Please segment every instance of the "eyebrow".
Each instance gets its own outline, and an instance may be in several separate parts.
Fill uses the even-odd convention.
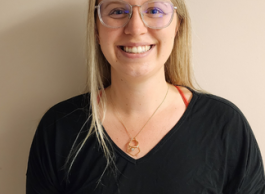
[[[110,5],[116,5],[114,4],[120,5],[124,4],[120,2],[110,2],[103,8],[106,8]],[[96,7],[98,7],[97,5]]]

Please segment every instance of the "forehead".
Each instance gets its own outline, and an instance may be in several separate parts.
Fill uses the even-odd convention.
[[[141,5],[146,2],[151,0],[121,0],[128,3],[132,5]],[[103,1],[103,0],[98,0],[96,1],[97,3],[95,4],[98,4]],[[171,0],[156,0],[159,1],[166,1],[171,2]],[[105,1],[114,1],[112,0],[104,0]]]

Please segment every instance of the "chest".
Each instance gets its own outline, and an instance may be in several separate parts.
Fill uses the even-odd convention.
[[[123,122],[112,114],[107,115],[106,119],[103,124],[105,131],[108,135],[112,142],[122,151],[129,156],[135,159],[141,158],[148,154],[172,129],[178,122],[182,116],[185,110],[185,107],[180,107],[179,109],[172,107],[168,109],[161,112],[153,117],[148,121],[149,118],[141,118],[140,115],[138,119],[136,118],[123,118]]]
[[[198,137],[190,137],[190,130],[187,125],[183,127],[181,121],[173,129],[169,131],[161,141],[146,155],[138,159],[134,159],[123,152],[115,146],[114,149],[116,153],[116,170],[114,174],[110,167],[104,174],[98,187],[95,190],[96,182],[104,170],[103,157],[95,157],[94,153],[92,163],[98,165],[86,166],[86,171],[90,173],[84,173],[84,177],[89,174],[89,179],[84,179],[83,190],[104,194],[106,193],[121,194],[125,193],[130,194],[141,193],[174,194],[178,193],[193,194],[214,194],[221,193],[225,176],[224,165],[224,155],[218,155],[215,147],[207,146],[217,141],[209,139],[208,144],[198,144]],[[81,159],[85,164],[89,164],[85,161],[92,161],[91,157]]]

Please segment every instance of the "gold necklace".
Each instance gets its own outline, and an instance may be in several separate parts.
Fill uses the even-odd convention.
[[[136,138],[143,129],[151,119],[165,100],[168,93],[169,87],[169,85],[167,91],[163,100],[156,109],[144,125],[136,135],[135,137],[132,137],[128,131],[124,124],[120,119],[119,116],[119,112],[117,117],[116,112],[116,110],[114,110],[114,114],[120,123],[122,124],[130,138],[130,140],[127,144],[127,150],[126,150],[128,154],[132,155],[130,156],[135,156],[140,153],[140,150],[139,143]],[[133,154],[132,152],[137,149],[138,150],[137,152]],[[111,103],[113,106],[112,100],[111,98]],[[114,106],[113,107],[114,109]]]

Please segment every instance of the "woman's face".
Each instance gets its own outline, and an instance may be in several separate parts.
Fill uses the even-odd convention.
[[[177,25],[178,21],[176,12],[174,13],[172,22],[166,28],[158,29],[152,29],[145,26],[141,18],[138,7],[133,7],[133,14],[129,22],[125,27],[115,29],[109,28],[101,24],[97,16],[97,25],[99,38],[99,42],[102,51],[111,66],[111,77],[115,76],[117,78],[127,77],[128,78],[147,78],[159,74],[164,75],[164,65],[168,58],[172,50],[177,29]],[[123,0],[132,5],[141,5],[148,0]],[[142,47],[142,53],[135,53],[135,52],[140,52],[138,47]]]

